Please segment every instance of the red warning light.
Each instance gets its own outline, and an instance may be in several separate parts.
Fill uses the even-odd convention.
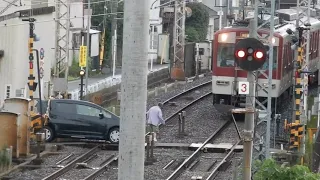
[[[255,57],[255,58],[259,59],[263,58],[264,55],[263,52],[259,51],[256,51],[254,55]]]
[[[33,63],[31,62],[29,62],[29,69],[33,69]]]
[[[243,50],[239,50],[237,53],[237,55],[239,58],[243,58],[245,56],[245,52]]]

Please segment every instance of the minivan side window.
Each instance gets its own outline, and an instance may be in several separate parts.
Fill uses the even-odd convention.
[[[58,112],[67,113],[72,113],[73,110],[74,112],[74,104],[65,103],[59,102],[57,102],[56,105],[56,109]]]
[[[103,111],[103,114],[105,118],[111,118],[113,116],[111,114],[106,111]]]
[[[90,116],[98,117],[100,112],[102,112],[98,109],[93,107],[82,105],[76,105],[77,114],[81,115]]]

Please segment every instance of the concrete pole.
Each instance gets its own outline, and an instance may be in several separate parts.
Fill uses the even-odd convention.
[[[218,13],[219,13],[219,30],[223,29],[222,28],[222,21],[223,13],[222,4],[222,0],[220,0],[219,3],[220,9]]]
[[[114,33],[117,28],[117,12],[119,0],[111,0],[111,14],[112,12],[111,17],[112,21],[111,22],[111,33]],[[112,50],[110,54],[109,53],[110,67],[114,67],[112,66],[113,61],[111,61],[111,60],[114,55],[114,50],[112,49]],[[111,47],[113,48],[114,46],[113,41],[111,43]]]
[[[199,62],[198,64],[199,60],[199,43],[197,43],[195,44],[196,48],[196,75],[197,79],[199,75]]]
[[[244,149],[244,171],[243,176],[244,174],[244,180],[251,180],[251,173],[253,145],[253,141],[254,123],[254,117],[255,113],[246,113],[245,115],[245,119],[244,132],[246,132],[244,137],[244,141],[243,145]],[[246,100],[246,108],[249,109],[255,109],[255,79],[254,72],[248,72],[247,75],[247,80],[249,83],[249,95],[247,95]],[[251,19],[250,22],[249,29],[250,27],[249,37],[251,37],[255,38],[256,36],[257,23],[256,19]]]
[[[112,65],[113,69],[113,77],[114,79],[116,68],[116,61],[117,47],[117,29],[114,30],[114,35],[112,39],[113,41],[113,54],[112,52],[113,56],[113,67]]]
[[[275,0],[271,0],[271,11],[270,30],[269,51],[269,56],[268,83],[268,88],[267,111],[268,115],[267,124],[266,138],[265,151],[266,159],[269,158],[270,158],[270,135],[271,123],[272,117],[271,119],[272,113],[271,109],[272,99],[272,80],[273,62],[274,62],[273,57],[274,52],[273,50],[274,22],[275,4]]]
[[[86,71],[85,75],[86,79],[85,87],[86,96],[88,93],[88,81],[89,67],[90,51],[89,52],[90,42],[89,43],[90,35],[90,26],[91,18],[90,9],[91,9],[90,5],[91,7],[90,3],[91,5],[91,0],[88,0],[87,19],[87,39],[86,43],[87,49],[87,54]]]
[[[153,69],[153,60],[154,56],[153,56],[154,42],[155,27],[156,26],[152,25],[151,32],[151,52],[152,50],[151,55],[151,65],[150,70],[152,73]]]
[[[118,180],[140,180],[144,179],[144,163],[145,143],[144,139],[145,133],[145,120],[147,93],[148,54],[148,36],[144,36],[149,33],[149,16],[150,6],[149,1],[143,0],[124,0],[124,6],[123,49],[122,72],[121,95],[121,106],[119,155],[119,161]]]
[[[307,105],[308,95],[308,82],[309,81],[305,81],[306,78],[308,80],[308,74],[304,74],[304,85],[307,89],[304,89],[304,110],[305,116],[308,116],[308,103]],[[305,53],[306,54],[305,59],[305,67],[309,69],[308,64],[309,66],[310,52],[310,32],[309,30],[305,33],[307,33],[307,36],[306,41],[307,39]],[[307,22],[310,23],[310,10],[311,0],[308,0],[307,17]],[[305,122],[301,122],[305,124],[307,123]]]

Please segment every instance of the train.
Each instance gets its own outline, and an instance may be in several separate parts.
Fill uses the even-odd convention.
[[[245,96],[238,94],[238,82],[247,82],[247,71],[243,70],[235,64],[234,53],[235,44],[240,40],[248,37],[249,32],[248,21],[244,21],[233,23],[233,24],[218,31],[214,34],[212,58],[212,82],[213,104],[225,104],[240,107],[245,107]],[[290,97],[293,93],[294,75],[294,69],[295,63],[294,61],[295,49],[288,31],[290,28],[294,33],[296,30],[296,20],[298,17],[297,9],[280,9],[276,11],[274,36],[269,38],[273,44],[273,59],[272,84],[272,90],[271,92],[272,102],[275,102],[275,99]],[[310,57],[308,67],[308,71],[312,72],[309,76],[309,83],[314,85],[318,80],[318,64],[320,56],[319,38],[320,34],[320,22],[315,13],[310,18],[310,24],[301,23],[301,27],[307,25],[310,29]],[[257,78],[256,95],[260,102],[266,99],[269,94],[263,88],[263,87],[268,89],[268,79],[261,73],[256,76]],[[268,50],[269,46],[268,42],[263,38],[269,35],[270,28],[268,26],[259,29],[258,32],[260,39]],[[258,73],[259,72],[263,72],[268,75],[268,58]],[[300,20],[300,22],[307,22],[307,17],[303,16]],[[302,38],[302,43],[306,42],[306,38]],[[267,19],[267,15],[261,17]]]

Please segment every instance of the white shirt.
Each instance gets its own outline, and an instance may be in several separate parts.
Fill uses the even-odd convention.
[[[165,124],[165,122],[162,116],[162,111],[159,106],[155,106],[151,107],[147,113],[147,123],[150,124],[157,126],[161,124]]]

